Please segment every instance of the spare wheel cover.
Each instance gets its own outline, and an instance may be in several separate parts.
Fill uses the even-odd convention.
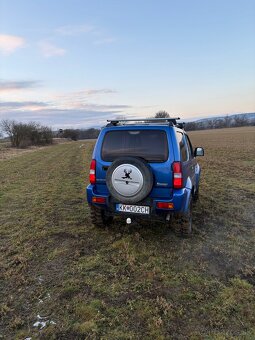
[[[141,191],[144,182],[142,173],[141,172],[137,167],[131,164],[120,164],[113,172],[112,177],[111,179],[113,187],[116,191],[118,193],[123,196],[127,197],[131,197],[137,194]]]
[[[150,194],[153,184],[153,178],[152,171],[150,167],[143,159],[135,157],[121,157],[112,162],[112,163],[107,171],[106,176],[106,183],[110,193],[118,202],[123,203],[130,203],[128,204],[136,203],[142,200]]]

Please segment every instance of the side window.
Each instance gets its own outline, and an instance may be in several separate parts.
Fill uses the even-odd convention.
[[[193,158],[193,154],[191,148],[189,140],[187,135],[184,135],[185,141],[185,142],[187,146],[189,157],[189,159],[192,159]]]
[[[191,152],[191,156],[194,157],[194,153],[192,144],[188,135],[186,135],[189,146]]]
[[[188,152],[187,145],[184,138],[185,138],[183,134],[184,133],[178,132],[177,133],[177,139],[179,144],[180,150],[181,161],[183,162],[187,161],[189,157],[188,156]]]

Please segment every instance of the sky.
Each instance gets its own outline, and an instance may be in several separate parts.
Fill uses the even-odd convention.
[[[150,117],[160,110],[166,110],[171,116],[179,116],[186,120],[217,115],[255,111],[255,0],[131,0],[127,1],[113,0],[0,0],[0,119],[13,119],[24,122],[35,121],[56,129],[63,128],[85,128],[103,126],[107,119],[119,117],[133,118]]]

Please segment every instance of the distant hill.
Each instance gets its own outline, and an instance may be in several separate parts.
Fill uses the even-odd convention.
[[[196,120],[186,122],[185,127],[186,130],[191,130],[212,129],[234,127],[235,127],[255,125],[255,112],[253,113],[244,113],[220,116],[204,118]]]
[[[195,120],[195,122],[205,122],[212,119],[221,120],[226,118],[227,117],[232,120],[236,119],[238,117],[245,117],[249,121],[254,121],[255,119],[255,112],[251,113],[242,113],[229,115],[225,115],[219,116],[211,117]]]

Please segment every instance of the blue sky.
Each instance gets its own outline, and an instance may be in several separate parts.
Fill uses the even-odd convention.
[[[6,118],[24,121],[35,120],[55,128],[100,126],[104,124],[106,119],[118,116],[147,117],[162,109],[186,119],[222,114],[255,111],[255,1],[251,0],[215,0],[211,1],[193,0],[153,0],[126,1],[112,0],[63,0],[59,1],[41,0],[0,0],[0,119]]]

